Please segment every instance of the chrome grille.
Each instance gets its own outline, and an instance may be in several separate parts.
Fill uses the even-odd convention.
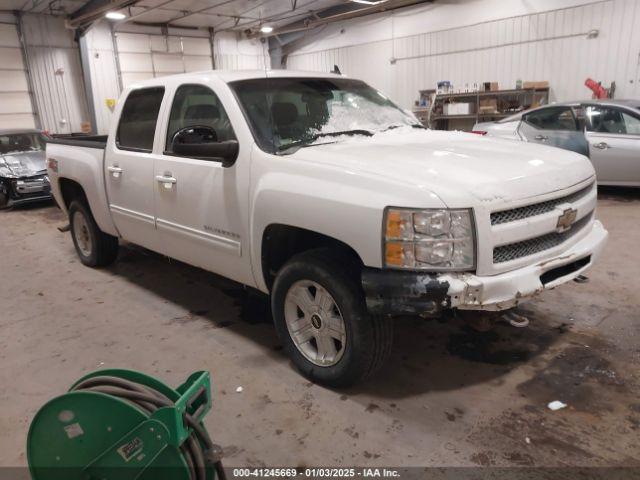
[[[493,212],[490,217],[491,221],[491,225],[496,225],[515,221],[543,214],[552,211],[558,205],[564,203],[570,203],[579,199],[586,195],[593,188],[593,182],[589,186],[565,196],[538,203],[504,211]]]
[[[493,264],[501,263],[535,254],[555,247],[563,243],[583,229],[591,220],[593,216],[593,211],[573,224],[569,230],[562,232],[553,232],[540,236],[522,241],[493,248]]]

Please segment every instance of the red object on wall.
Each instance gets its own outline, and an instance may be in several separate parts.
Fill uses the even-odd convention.
[[[585,86],[593,91],[595,98],[600,99],[604,99],[608,98],[608,93],[606,89],[601,85],[597,82],[590,78],[585,79]]]

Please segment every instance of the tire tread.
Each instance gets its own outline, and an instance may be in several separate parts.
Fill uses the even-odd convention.
[[[89,207],[85,201],[76,199],[71,202],[69,206],[69,221],[72,222],[72,215],[75,210],[79,211],[83,213],[87,219],[90,227],[93,231],[95,239],[95,255],[88,259],[83,258],[78,250],[78,254],[83,264],[93,267],[103,267],[112,264],[117,258],[119,247],[119,242],[118,238],[101,231],[96,222]]]

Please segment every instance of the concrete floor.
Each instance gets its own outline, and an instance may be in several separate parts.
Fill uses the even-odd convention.
[[[611,233],[610,243],[587,284],[572,283],[545,294],[522,309],[532,321],[526,330],[503,325],[488,333],[476,333],[455,322],[397,319],[396,341],[391,361],[377,378],[348,391],[332,391],[311,384],[296,373],[282,352],[263,301],[243,294],[237,287],[211,274],[131,246],[122,248],[119,262],[111,268],[95,270],[80,265],[69,237],[55,228],[65,223],[60,211],[50,205],[0,212],[0,466],[25,465],[25,439],[31,418],[43,403],[64,391],[83,374],[99,368],[122,367],[146,371],[177,387],[193,370],[210,370],[213,380],[214,408],[205,421],[215,441],[224,447],[227,466],[475,466],[549,466],[640,465],[640,357],[639,336],[640,192],[612,191],[600,196],[599,215]],[[569,407],[553,413],[545,406],[554,399],[567,403]]]

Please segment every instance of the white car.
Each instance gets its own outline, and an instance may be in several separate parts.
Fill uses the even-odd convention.
[[[640,100],[588,100],[590,101],[556,103],[513,115],[497,122],[478,123],[473,128],[474,133],[549,145],[577,152],[590,158],[594,166],[599,185],[640,186]]]
[[[120,238],[227,277],[270,295],[276,329],[295,365],[311,380],[336,387],[351,384],[375,372],[390,353],[394,315],[438,315],[445,309],[498,312],[509,309],[529,297],[573,279],[595,262],[609,234],[595,218],[596,192],[594,169],[585,157],[571,152],[460,133],[428,131],[383,95],[360,81],[333,74],[323,75],[291,71],[224,72],[212,71],[152,79],[127,87],[115,110],[115,120],[108,137],[50,140],[46,150],[53,193],[59,205],[69,214],[72,238],[82,263],[96,268],[115,261]]]

